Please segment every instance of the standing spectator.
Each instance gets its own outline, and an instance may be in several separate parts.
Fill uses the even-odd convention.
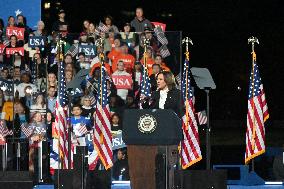
[[[69,25],[67,21],[65,19],[65,11],[62,9],[61,9],[58,14],[59,19],[54,23],[52,27],[52,31],[66,31],[66,32],[68,31],[68,27]]]
[[[119,33],[119,31],[117,27],[118,26],[113,25],[113,18],[109,15],[105,17],[104,20],[106,26],[108,27],[109,31],[112,30],[113,30],[114,33]]]
[[[153,57],[153,49],[150,47],[148,47],[146,51],[145,56],[147,58],[146,62],[147,60],[146,64],[147,62],[147,68],[149,72],[150,71],[151,73],[152,69],[152,65],[155,63]],[[144,64],[144,55],[143,55],[140,61],[143,66]],[[151,74],[148,72],[149,76]]]
[[[152,67],[151,72],[153,73],[150,75],[151,91],[156,91],[157,87],[157,79],[156,81],[157,74],[161,72],[161,68],[159,64],[153,64]]]
[[[125,23],[124,28],[123,27],[124,31],[122,32],[120,32],[121,37],[121,41],[127,44],[130,48],[134,48],[135,46],[135,41],[136,37],[134,32],[131,32],[131,27],[130,23]]]
[[[132,73],[133,72],[135,59],[132,55],[128,53],[128,46],[125,42],[121,47],[120,50],[121,48],[121,53],[115,58],[113,64],[112,63],[112,68],[113,72],[115,72],[117,68],[117,64],[118,60],[122,60],[124,63],[125,70],[129,73]]]
[[[8,21],[7,27],[15,27],[16,25],[15,17],[11,16],[9,16]]]
[[[113,176],[114,180],[128,180],[130,179],[129,174],[129,169],[128,162],[127,158],[126,151],[125,149],[119,149],[117,152],[117,160],[114,164],[113,169]]]
[[[90,24],[90,21],[88,20],[84,20],[83,23],[83,31],[81,32],[88,33],[89,28]]]
[[[65,71],[65,73],[66,85],[70,82],[72,81],[73,77],[73,73],[70,71]]]
[[[89,26],[88,33],[87,31],[88,39],[89,41],[93,43],[95,43],[95,41],[97,38],[96,28],[94,23],[90,23]]]
[[[83,96],[81,100],[82,108],[82,113],[81,115],[85,117],[90,119],[90,117],[91,119],[93,115],[95,111],[95,110],[91,105],[91,100],[89,96]]]
[[[36,111],[33,117],[33,122],[29,125],[29,129],[33,131],[29,142],[30,143],[29,150],[29,171],[32,173],[34,173],[34,156],[35,148],[36,148],[39,146],[36,144],[46,138],[46,126],[40,113]]]
[[[45,29],[45,25],[43,21],[38,21],[37,26],[37,30],[33,32],[35,36],[46,36],[46,33],[44,29]]]
[[[161,68],[162,71],[171,71],[170,68],[166,65],[167,64],[163,62],[163,59],[161,55],[159,54],[158,53],[155,57],[154,62],[155,60],[155,64],[159,64]]]
[[[90,119],[86,118],[87,117],[82,116],[82,109],[81,105],[76,105],[75,103],[72,108],[72,112],[73,116],[71,118],[71,126],[73,130],[74,137],[76,140],[79,146],[86,146],[85,134],[82,134],[80,131],[80,127],[84,125],[88,128],[90,128]]]
[[[78,66],[78,70],[85,69],[90,69],[90,62],[87,62],[85,59],[85,54],[84,52],[80,52],[79,54],[78,52],[78,58],[79,58],[77,63],[76,66],[77,68]]]
[[[52,112],[54,112],[55,111],[56,97],[55,98],[56,91],[54,86],[50,86],[48,90],[48,95],[47,99],[48,109]]]
[[[46,103],[45,103],[43,94],[38,94],[38,96],[36,98],[36,103],[32,105],[31,104],[30,111],[30,115],[32,115],[37,112],[40,113],[42,113],[40,114],[44,117],[46,113]]]
[[[30,83],[30,74],[26,72],[24,73],[22,73],[21,78],[21,82],[20,84],[16,86],[15,91],[18,91],[19,95],[20,98],[25,96],[25,94],[27,91],[25,90],[27,86],[31,87],[31,91],[29,92],[34,93],[38,90],[37,89],[36,86],[34,84]]]
[[[150,27],[148,28],[152,29],[152,25],[150,21],[144,17],[143,13],[143,9],[141,7],[137,7],[139,8],[136,8],[136,17],[132,20],[130,24],[131,24],[131,28],[132,26],[135,30],[135,32],[144,32],[145,27]]]
[[[122,131],[122,128],[120,122],[120,118],[118,114],[116,113],[114,113],[111,117],[111,131],[120,131],[118,130]]]
[[[120,39],[115,39],[114,42],[114,48],[112,48],[112,50],[108,53],[108,57],[111,62],[112,64],[117,57],[118,57],[121,52],[120,45],[121,47],[121,44]]]
[[[55,73],[52,72],[48,74],[48,88],[51,86],[55,87],[56,92],[57,90],[57,79]]]
[[[130,76],[130,74],[129,73],[125,71],[125,68],[123,60],[119,60],[117,64],[117,69],[113,74],[113,75],[118,76],[118,75],[121,76]],[[117,95],[121,97],[121,100],[122,98],[125,102],[128,93],[128,89],[117,89]]]

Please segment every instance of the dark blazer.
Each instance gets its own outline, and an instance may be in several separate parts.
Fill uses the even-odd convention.
[[[172,109],[181,119],[182,115],[183,107],[181,99],[181,91],[175,88],[173,89],[168,91],[167,98],[164,105],[164,109]],[[147,108],[147,105],[145,105],[149,103],[144,103],[143,106],[143,108],[159,109],[160,91],[160,90],[156,91],[153,91],[151,95],[150,104]]]

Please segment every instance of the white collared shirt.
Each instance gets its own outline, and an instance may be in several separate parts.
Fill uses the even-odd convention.
[[[160,93],[159,106],[160,109],[164,109],[164,106],[167,98],[168,90],[169,92],[168,88],[163,89],[165,90],[160,90]]]

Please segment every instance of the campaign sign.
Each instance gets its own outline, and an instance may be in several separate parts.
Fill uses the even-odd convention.
[[[164,32],[165,32],[166,28],[166,24],[158,22],[150,22],[154,25],[155,29],[157,27],[161,27]]]
[[[6,48],[6,55],[12,55],[16,53],[17,53],[21,56],[24,56],[24,48],[23,47],[20,47],[16,48]]]
[[[28,43],[28,47],[33,48],[37,47],[42,48],[44,48],[46,40],[46,37],[44,36],[30,36],[29,39]]]
[[[11,27],[7,27],[6,30],[6,34],[7,38],[10,38],[11,35],[13,35],[17,36],[18,40],[24,40],[24,36],[25,28]]]
[[[112,150],[115,150],[126,147],[126,145],[122,139],[122,133],[117,133],[119,134],[115,134],[112,139]]]
[[[96,56],[96,46],[92,45],[79,45],[78,48],[79,48],[78,52],[81,53],[79,52],[83,52],[85,53],[85,57],[88,58],[92,58]]]
[[[130,75],[128,76],[124,75],[112,75],[112,79],[117,89],[131,89],[132,87],[132,82],[133,84],[132,76]]]
[[[0,54],[3,54],[5,47],[5,45],[4,44],[0,44]]]

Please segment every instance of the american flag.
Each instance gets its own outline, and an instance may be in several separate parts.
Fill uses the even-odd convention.
[[[83,135],[87,133],[88,132],[87,128],[85,124],[81,124],[78,130],[78,133],[79,131],[80,135]]]
[[[203,125],[207,123],[207,117],[205,109],[204,111],[201,111],[196,113],[198,121],[199,126],[200,125]]]
[[[156,35],[159,42],[163,45],[167,45],[168,43],[168,42],[167,38],[166,38],[164,33],[161,27],[159,26],[155,28],[154,31]]]
[[[4,137],[6,137],[8,135],[13,135],[13,131],[8,129],[6,125],[6,122],[2,120],[0,122],[0,134]]]
[[[255,55],[253,59],[253,67],[251,72],[249,88],[248,103],[247,123],[246,140],[246,144],[245,163],[247,164],[250,160],[259,155],[263,154],[265,151],[265,130],[264,123],[269,117],[268,109],[267,105],[264,91],[258,67],[255,60]]]
[[[25,124],[22,124],[21,126],[21,130],[28,139],[31,135],[32,135],[33,131],[30,127],[26,127]]]
[[[68,98],[66,88],[66,86],[64,68],[63,62],[59,62],[59,72],[60,72],[59,76],[58,95],[57,97],[55,109],[56,109],[55,114],[55,127],[59,132],[59,150],[60,158],[62,165],[61,165],[63,169],[68,169],[68,120],[67,122],[68,114]]]
[[[112,167],[113,164],[112,159],[113,155],[112,148],[112,136],[110,130],[111,130],[110,115],[110,111],[107,92],[107,88],[106,73],[104,69],[101,69],[101,75],[99,81],[97,98],[97,102],[95,114],[95,118],[94,139],[94,144],[95,148],[97,151],[101,161],[103,164],[106,170]]]
[[[165,58],[171,55],[169,50],[168,49],[166,45],[162,45],[159,49],[159,51],[162,57]]]
[[[65,54],[65,55],[69,54],[73,57],[75,57],[77,55],[78,51],[78,44],[73,44],[68,50]]]
[[[140,84],[140,97],[144,96],[144,97],[148,98],[146,97],[151,97],[151,87],[150,80],[148,75],[147,64],[145,67],[143,64],[142,73],[142,78]],[[139,105],[140,109],[143,109],[142,106],[141,102]]]
[[[197,162],[201,160],[202,158],[200,147],[198,129],[197,122],[195,116],[195,112],[193,102],[193,96],[191,86],[190,75],[189,62],[185,59],[184,68],[182,82],[182,93],[183,101],[185,105],[186,109],[185,115],[182,118],[182,127],[184,139],[181,143],[181,158],[182,168],[185,169]]]
[[[101,22],[100,21],[98,28],[100,31],[104,33],[109,31],[109,29],[106,25]]]

